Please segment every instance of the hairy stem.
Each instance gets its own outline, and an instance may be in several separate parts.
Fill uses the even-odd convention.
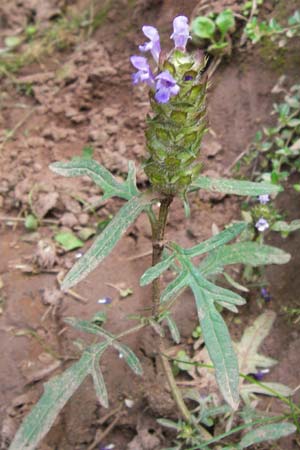
[[[166,357],[166,351],[164,341],[162,337],[159,337],[159,356],[161,360],[163,369],[173,398],[176,403],[181,415],[185,421],[190,423],[197,428],[201,436],[205,439],[211,439],[212,436],[208,433],[206,429],[194,422],[191,414],[185,404],[179,388],[177,386],[168,357]],[[150,219],[152,230],[152,266],[153,266],[160,262],[162,253],[164,248],[164,238],[169,209],[173,199],[171,196],[162,199],[159,212],[158,219],[154,220],[153,215]],[[159,316],[160,302],[160,296],[161,290],[159,277],[152,282],[152,315],[155,319]]]

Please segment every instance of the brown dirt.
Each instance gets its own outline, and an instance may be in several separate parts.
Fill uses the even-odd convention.
[[[127,325],[126,315],[142,311],[149,306],[150,291],[139,287],[138,280],[150,263],[150,230],[145,217],[141,216],[104,263],[75,289],[88,302],[83,303],[67,295],[58,296],[57,271],[69,269],[79,251],[67,255],[57,251],[49,271],[35,274],[20,270],[24,264],[35,267],[45,264],[39,258],[38,242],[42,240],[51,247],[53,232],[63,225],[76,231],[86,223],[90,225],[105,219],[116,211],[122,202],[108,201],[93,214],[85,214],[84,205],[99,199],[100,191],[86,179],[72,180],[55,176],[48,168],[49,163],[79,155],[86,144],[94,147],[94,157],[119,176],[127,172],[127,158],[140,162],[144,153],[144,121],[148,108],[144,88],[132,88],[129,56],[136,52],[136,44],[141,41],[140,26],[145,23],[154,24],[162,31],[163,40],[167,45],[172,18],[179,13],[192,14],[199,2],[166,0],[129,2],[119,0],[114,2],[106,20],[93,36],[79,44],[72,50],[55,54],[41,63],[25,67],[17,77],[17,83],[32,85],[32,97],[19,93],[13,80],[2,80],[2,92],[0,98],[0,115],[1,135],[19,125],[14,134],[1,148],[0,208],[2,216],[22,216],[31,209],[47,219],[56,220],[57,224],[39,227],[38,234],[31,235],[20,225],[13,227],[2,220],[0,232],[0,276],[3,283],[1,294],[4,309],[0,318],[1,356],[0,419],[2,423],[2,450],[6,449],[20,421],[41,394],[44,381],[64,368],[78,352],[73,343],[79,335],[64,325],[63,318],[69,316],[88,318],[100,310],[108,312],[108,327],[113,333],[125,329]],[[270,114],[274,98],[269,94],[279,75],[258,52],[249,51],[233,55],[230,61],[224,61],[216,73],[209,93],[209,116],[212,132],[206,137],[202,159],[207,173],[223,176],[232,162],[249,144],[260,125],[272,122]],[[125,339],[141,359],[145,372],[143,379],[134,376],[116,354],[107,355],[102,366],[109,393],[111,410],[125,404],[123,399],[132,399],[135,405],[130,409],[123,406],[116,427],[100,444],[114,443],[117,450],[160,449],[168,443],[154,419],[163,415],[176,417],[173,404],[152,347],[153,334],[149,331]],[[240,310],[241,323],[232,326],[232,336],[239,336],[244,327],[266,307],[278,312],[276,323],[264,346],[265,352],[280,361],[268,378],[296,387],[299,383],[299,368],[297,354],[300,339],[298,325],[288,322],[281,305],[298,305],[299,234],[293,234],[283,242],[276,237],[276,244],[291,252],[293,259],[287,266],[268,269],[273,302],[263,307],[253,295],[248,305]],[[90,382],[86,382],[66,406],[40,449],[78,450],[89,449],[99,429],[104,431],[115,415],[100,424],[99,420],[108,413],[97,402]],[[188,246],[210,235],[212,225],[223,226],[240,215],[236,199],[213,195],[193,194],[191,205],[191,218],[186,220],[179,200],[172,207],[167,233],[169,238]],[[196,324],[196,316],[191,296],[187,293],[174,311],[185,344]],[[15,7],[19,2],[12,2],[5,15],[5,28],[11,31],[24,23],[27,8]],[[298,218],[299,194],[280,196],[279,206],[284,206],[291,218]],[[121,300],[115,285],[133,289],[133,294]],[[97,300],[106,296],[113,298],[111,305],[98,305]],[[47,301],[49,294],[56,295],[54,307],[50,310]],[[63,3],[48,0],[45,4],[59,9]],[[47,25],[50,18],[33,3]],[[146,181],[141,169],[137,175],[140,186]],[[296,448],[293,440],[286,441],[284,448]],[[214,2],[216,8],[229,2]],[[137,437],[145,440],[146,444],[137,443]],[[293,81],[294,73],[291,69],[289,83]],[[87,3],[80,1],[77,6],[83,8]],[[146,430],[157,430],[154,435]]]

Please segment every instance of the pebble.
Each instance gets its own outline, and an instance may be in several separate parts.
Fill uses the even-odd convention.
[[[63,226],[67,227],[72,228],[78,224],[78,221],[74,214],[70,213],[65,213],[61,216],[60,221],[60,222]]]

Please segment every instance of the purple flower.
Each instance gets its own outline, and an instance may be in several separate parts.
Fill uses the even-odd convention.
[[[265,375],[269,373],[271,371],[268,369],[262,369],[260,370],[259,370],[254,374],[253,375],[254,378],[259,381],[262,381]]]
[[[263,195],[259,195],[259,202],[264,205],[265,204],[267,204],[270,200],[270,196],[267,194],[261,194]]]
[[[144,44],[139,46],[139,50],[143,52],[151,51],[151,53],[155,61],[158,63],[161,50],[160,43],[160,39],[159,34],[156,28],[151,26],[143,26],[142,29],[143,32],[146,37],[149,38],[149,42],[147,42]]]
[[[259,232],[263,232],[269,228],[269,224],[266,219],[262,218],[261,218],[256,222],[255,226],[258,230]]]
[[[264,288],[261,288],[261,294],[262,298],[266,301],[264,302],[269,302],[271,300],[271,296],[269,292],[266,288],[262,287]]]
[[[109,297],[105,297],[100,299],[97,301],[97,303],[102,304],[111,304],[112,302],[112,298]]]
[[[189,33],[189,31],[188,18],[184,16],[178,16],[174,19],[173,24],[173,32],[170,38],[174,40],[175,48],[185,51],[186,46],[187,42],[191,37]]]
[[[171,96],[173,96],[177,95],[180,89],[180,88],[177,84],[175,79],[172,76],[169,71],[164,71],[157,75],[155,79],[156,81],[156,90],[155,99],[160,103],[167,103],[169,100]]]
[[[134,74],[133,75],[133,84],[137,84],[138,83],[143,82],[147,83],[150,87],[154,87],[155,84],[154,77],[151,70],[147,60],[145,57],[139,56],[131,56],[130,60],[132,64],[138,71]]]

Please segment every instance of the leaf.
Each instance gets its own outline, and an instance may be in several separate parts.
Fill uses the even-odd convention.
[[[266,182],[261,182],[259,183],[247,181],[243,181],[231,179],[221,179],[223,178],[215,179],[209,177],[201,176],[194,180],[189,189],[189,193],[195,191],[199,189],[203,189],[208,190],[212,192],[219,192],[227,194],[231,194],[247,196],[256,196],[264,194],[268,194],[277,193],[283,190],[280,186],[271,184]]]
[[[226,9],[220,13],[217,17],[216,20],[216,24],[217,26],[220,30],[223,35],[230,31],[234,29],[235,23],[235,19],[233,13],[233,11],[229,9]]]
[[[239,283],[232,278],[228,273],[224,272],[223,271],[223,275],[227,282],[234,287],[234,288],[243,292],[249,292],[249,289]]]
[[[116,342],[113,342],[113,346],[118,350],[128,365],[136,375],[143,375],[143,370],[139,360],[135,354],[129,347],[124,344],[120,344],[118,341],[114,341]]]
[[[71,251],[75,249],[83,247],[84,243],[71,232],[60,232],[54,236],[54,239],[62,246],[65,251]]]
[[[210,39],[212,38],[215,32],[216,28],[215,24],[212,20],[207,17],[201,16],[200,16],[193,20],[191,27],[193,33],[198,37],[202,39]]]
[[[239,369],[236,355],[233,348],[227,327],[222,317],[215,308],[212,300],[203,289],[201,289],[194,281],[190,285],[195,297],[197,310],[201,328],[203,334],[206,347],[215,369],[216,373],[216,378],[221,392],[224,398],[233,409],[236,410],[239,402]]]
[[[270,440],[276,440],[294,433],[297,429],[295,425],[287,422],[282,422],[280,423],[270,424],[259,427],[254,430],[252,430],[245,435],[240,442],[238,448],[243,449],[250,447],[251,445]]]
[[[257,373],[257,367],[270,367],[276,364],[278,362],[268,357],[264,362],[264,357],[258,353],[258,349],[263,341],[268,335],[275,320],[276,316],[275,312],[271,311],[266,311],[257,318],[252,325],[246,328],[240,341],[241,342],[234,344],[238,355],[240,370],[242,374]]]
[[[7,48],[14,49],[12,48],[16,47],[21,44],[22,40],[22,38],[17,36],[10,36],[5,38],[4,42]]]
[[[287,233],[289,233],[300,229],[300,220],[293,220],[292,222],[288,223],[284,221],[278,221],[273,224],[271,228],[271,230],[276,231]]]
[[[174,260],[175,255],[173,254],[168,257],[154,266],[147,269],[145,273],[142,276],[140,280],[140,286],[144,286],[150,283],[155,279],[157,278],[166,270],[171,266]]]
[[[172,281],[161,294],[160,302],[163,304],[170,300],[180,290],[187,285],[187,278],[188,280],[187,274],[183,272]]]
[[[107,199],[114,196],[117,196],[124,199],[129,200],[134,196],[138,195],[138,191],[136,187],[135,174],[136,176],[134,163],[129,161],[128,175],[127,179],[124,183],[119,183],[107,169],[94,160],[85,158],[77,158],[65,163],[60,162],[52,163],[49,167],[52,171],[63,176],[70,177],[74,177],[88,175],[104,192],[103,199]]]
[[[90,372],[95,360],[99,361],[100,357],[107,347],[107,342],[94,345],[83,353],[79,361],[74,364],[61,375],[55,377],[50,381],[45,384],[45,391],[41,398],[23,422],[16,434],[14,439],[9,448],[11,450],[35,450],[37,445],[50,429],[54,422],[58,414],[73,394],[79,387]]]
[[[137,197],[134,197],[123,206],[103,231],[95,240],[92,246],[86,253],[73,267],[66,276],[61,286],[62,291],[70,288],[86,277],[91,271],[95,269],[100,262],[110,253],[129,226],[150,203],[150,202],[147,198],[141,195]]]
[[[91,373],[93,380],[94,386],[96,393],[97,396],[100,403],[103,407],[108,408],[109,405],[108,400],[108,396],[106,388],[105,383],[99,364],[99,360],[95,358],[93,362],[93,365],[90,373]]]
[[[187,256],[193,257],[198,256],[204,253],[211,251],[216,248],[225,244],[236,237],[243,231],[247,228],[248,224],[245,222],[239,222],[230,226],[223,231],[217,234],[211,238],[189,249],[184,249],[184,254],[189,255]]]
[[[278,394],[282,396],[287,397],[291,396],[293,394],[293,390],[289,387],[283,384],[274,382],[264,382],[261,384],[252,383],[250,384],[245,384],[243,383],[241,387],[241,393],[249,394],[251,393],[267,395],[276,397]]]
[[[180,333],[176,323],[174,319],[168,314],[165,319],[169,328],[172,338],[176,344],[179,344],[181,340]]]
[[[168,419],[162,418],[158,419],[157,420],[157,421],[159,424],[168,428],[174,429],[178,431],[182,430],[181,429],[181,425],[176,422],[172,421]]]
[[[275,247],[260,244],[253,242],[240,242],[225,246],[224,246],[211,252],[201,263],[199,267],[204,276],[210,275],[222,271],[223,266],[235,264],[243,264],[255,267],[268,264],[286,264],[290,259],[290,255],[282,250]]]
[[[35,231],[38,227],[39,223],[38,219],[32,214],[28,214],[26,217],[24,225],[25,225],[25,228],[31,231]]]

